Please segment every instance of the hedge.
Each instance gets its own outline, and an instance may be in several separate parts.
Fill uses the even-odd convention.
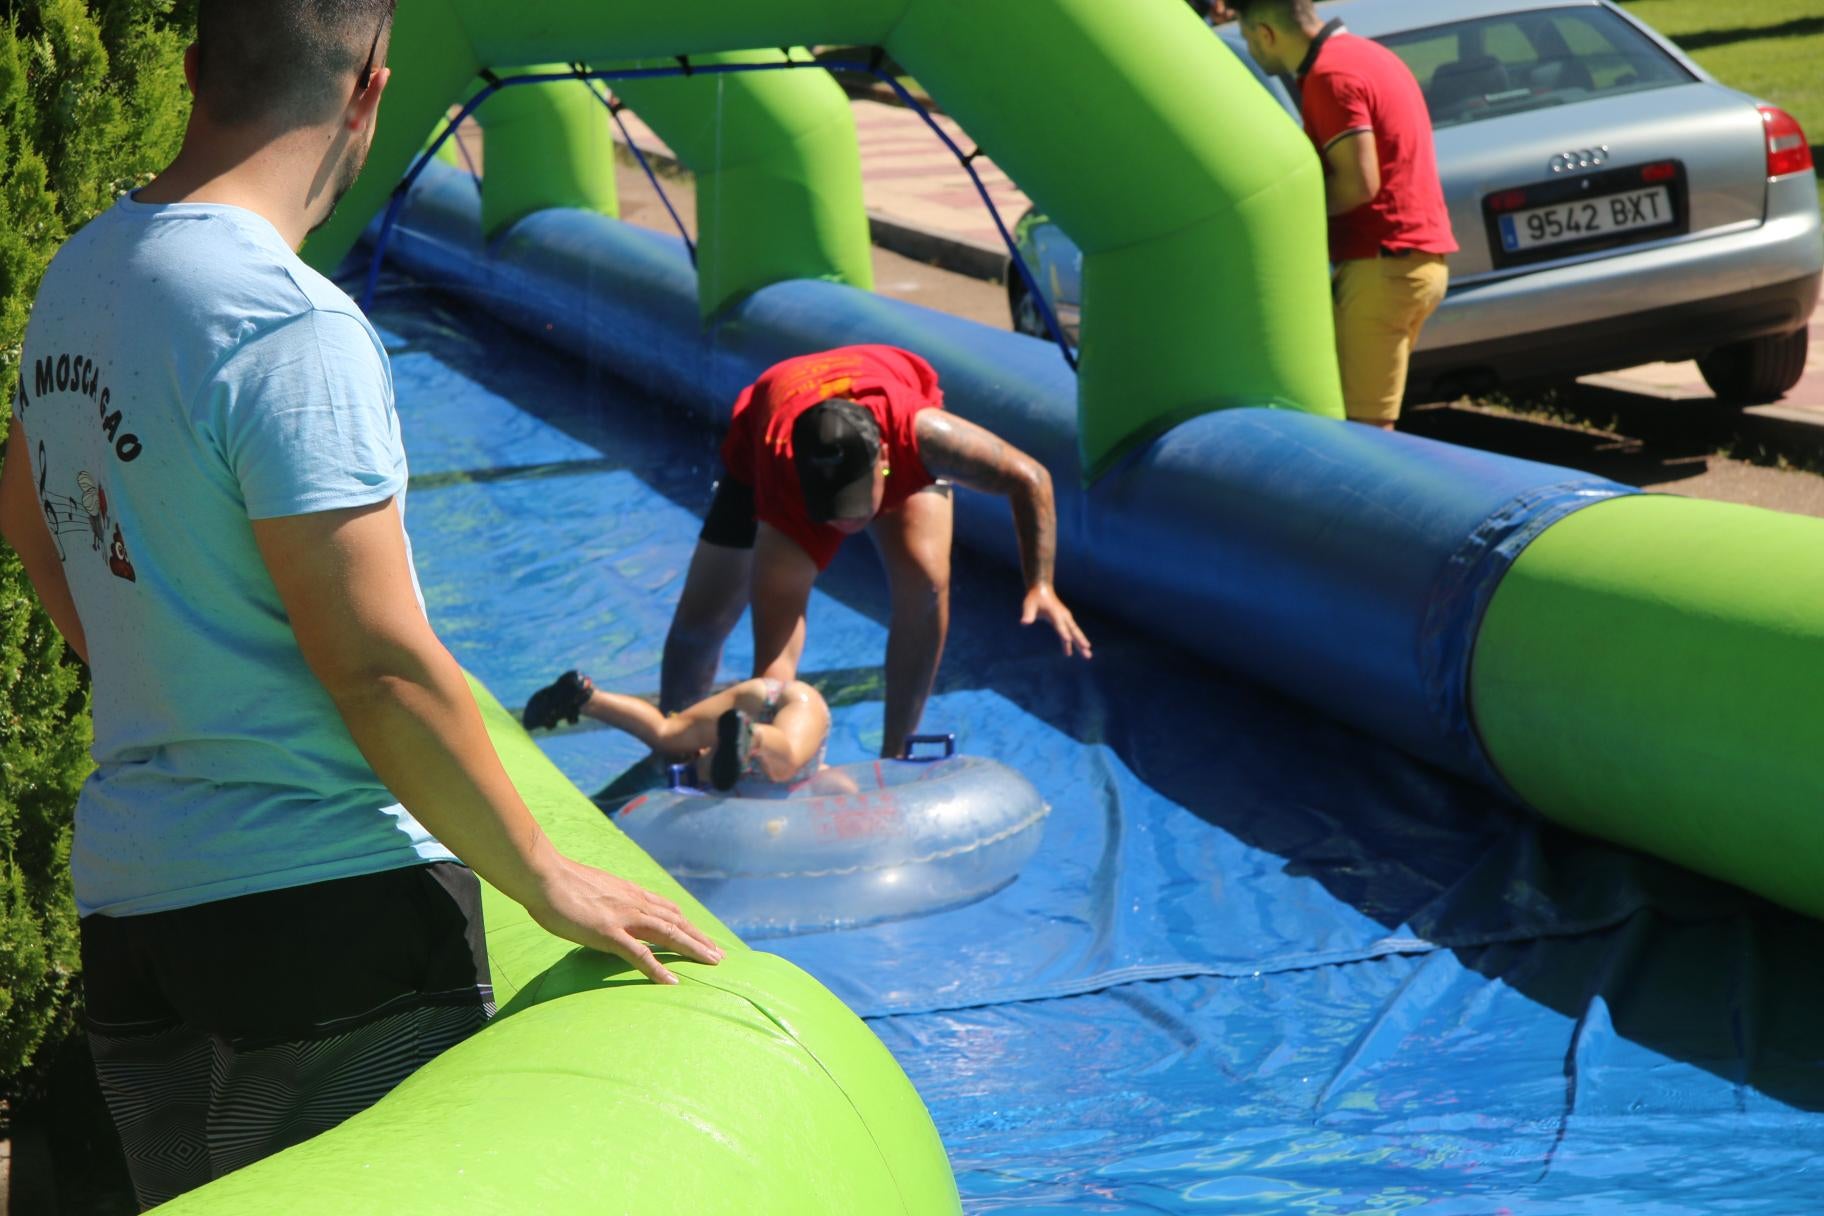
[[[194,22],[194,0],[0,0],[0,396],[12,401],[26,317],[43,272],[61,242],[122,192],[148,179],[175,155],[189,109],[180,60]],[[31,1076],[31,1064],[73,1026],[77,994],[76,920],[67,867],[75,796],[90,766],[87,679],[40,608],[12,550],[0,544],[0,862],[0,1090],[13,1091]]]

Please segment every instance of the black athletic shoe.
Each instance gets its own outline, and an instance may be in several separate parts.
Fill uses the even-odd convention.
[[[534,693],[525,706],[522,721],[527,729],[553,729],[562,719],[576,725],[582,708],[588,701],[594,690],[589,678],[571,670],[564,673],[552,683]]]
[[[732,788],[746,769],[752,750],[752,725],[746,714],[731,708],[718,717],[716,748],[711,761],[711,783],[717,791],[726,791]]]

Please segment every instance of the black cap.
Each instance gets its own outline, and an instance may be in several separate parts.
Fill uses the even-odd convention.
[[[863,407],[848,399],[832,398],[807,409],[794,424],[792,436],[794,460],[808,515],[817,522],[870,518],[873,513],[873,471],[880,452],[880,431],[872,415]]]

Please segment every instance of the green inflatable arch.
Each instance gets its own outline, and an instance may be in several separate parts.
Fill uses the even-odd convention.
[[[1133,447],[1201,412],[1238,405],[1274,405],[1342,416],[1329,310],[1321,169],[1306,140],[1180,0],[1026,0],[759,0],[745,4],[680,5],[638,0],[605,10],[587,0],[408,0],[400,5],[389,61],[394,69],[367,174],[306,252],[318,266],[334,264],[349,248],[434,126],[487,66],[582,60],[598,66],[781,56],[751,48],[835,43],[884,46],[1084,250],[1084,312],[1079,387],[1079,442],[1087,478],[1100,474]],[[868,250],[851,116],[841,90],[821,71],[776,71],[627,83],[618,88],[699,176],[700,298],[706,318],[770,282],[822,276],[866,287]],[[577,205],[577,163],[589,155],[579,125],[557,124],[515,153],[528,122],[488,151],[488,179],[510,177],[511,200],[487,208],[493,222],[540,205]],[[594,106],[577,85],[570,100],[521,100],[517,106]]]

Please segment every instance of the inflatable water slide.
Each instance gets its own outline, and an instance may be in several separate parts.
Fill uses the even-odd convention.
[[[1582,832],[1640,848],[1821,916],[1817,677],[1824,644],[1824,522],[1643,493],[1602,478],[1342,424],[1329,318],[1319,166],[1301,134],[1180,3],[1110,4],[1103,0],[764,0],[742,5],[404,0],[398,16],[381,128],[364,178],[305,251],[320,267],[337,265],[380,211],[389,211],[387,257],[415,276],[711,422],[775,359],[862,340],[917,349],[939,368],[950,407],[1040,457],[1058,482],[1063,592]],[[875,1036],[815,981],[778,958],[741,947],[718,969],[682,966],[679,989],[654,989],[603,957],[567,948],[491,897],[489,939],[504,1016],[345,1126],[182,1199],[173,1212],[244,1212],[276,1192],[288,1211],[951,1212],[960,1206],[943,1148],[917,1094]],[[1082,344],[1074,371],[1054,347],[872,295],[853,121],[844,94],[802,47],[877,46],[906,68],[1084,250]],[[599,98],[572,80],[497,90],[501,79],[569,74],[607,80],[697,178],[697,248],[618,223]],[[563,846],[703,910],[556,773],[485,690],[478,690],[508,768]],[[482,182],[434,163],[389,196],[448,112],[481,91],[487,140]],[[961,495],[958,535],[985,554],[1014,559],[1003,504]]]

